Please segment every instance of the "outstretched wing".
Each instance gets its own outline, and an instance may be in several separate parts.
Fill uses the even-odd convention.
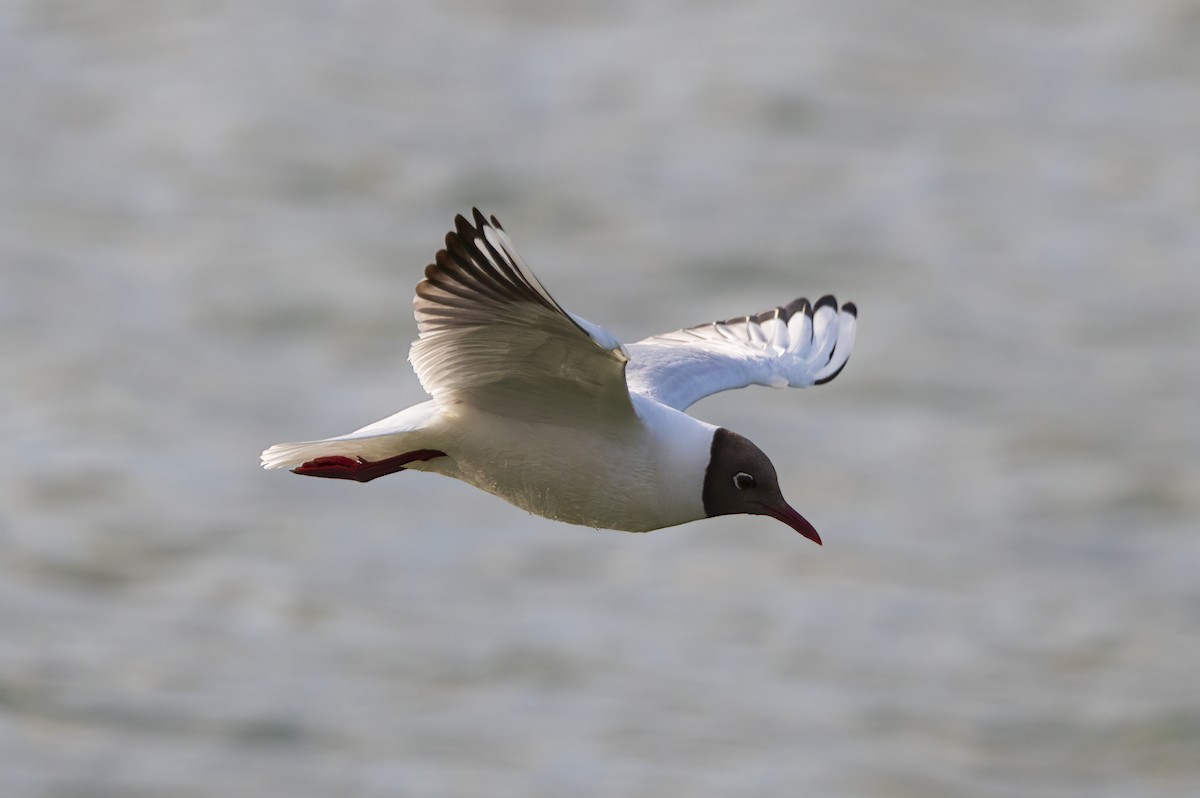
[[[627,357],[620,343],[609,332],[563,309],[548,293],[525,264],[494,216],[489,221],[475,208],[473,225],[461,215],[456,218],[456,230],[446,236],[446,248],[436,254],[436,262],[426,268],[424,280],[417,286],[413,305],[420,337],[411,347],[409,358],[424,388],[441,404],[467,403],[500,415],[549,423],[570,423],[584,417],[601,418],[632,417],[633,411],[624,375]]]
[[[680,410],[711,394],[755,384],[777,387],[806,387],[831,381],[843,369],[853,349],[856,327],[856,305],[848,302],[839,308],[833,296],[821,297],[813,306],[804,298],[760,313],[656,335],[625,347],[631,359],[627,369],[628,389]]]

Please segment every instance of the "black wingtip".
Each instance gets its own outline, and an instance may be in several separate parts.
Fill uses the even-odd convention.
[[[847,302],[842,305],[841,311],[849,314],[857,318],[858,309],[854,302]]]
[[[480,231],[486,226],[488,226],[488,220],[477,207],[472,207],[472,215],[476,229]]]
[[[461,240],[465,243],[469,242],[481,233],[472,223],[472,222],[460,214],[455,217],[455,225],[457,234]]]
[[[811,315],[811,307],[808,299],[803,296],[793,300],[783,307],[783,314],[785,319],[789,319],[797,313]]]
[[[837,301],[833,295],[827,294],[818,299],[814,307],[814,313],[825,307],[832,307],[836,312],[837,308]]]
[[[783,307],[774,307],[759,312],[750,317],[755,323],[760,325],[769,320],[782,318],[785,323],[787,320]]]
[[[848,362],[848,358],[838,369],[831,374],[819,380],[814,381],[814,386],[827,384],[837,377],[844,369]]]

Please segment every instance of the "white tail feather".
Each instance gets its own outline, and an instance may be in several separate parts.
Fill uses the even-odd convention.
[[[430,401],[414,406],[348,434],[320,440],[274,444],[261,454],[261,466],[266,469],[291,468],[321,456],[361,457],[366,460],[379,460],[419,449],[430,448],[428,441],[418,433],[438,411],[434,402]]]
[[[352,458],[360,457],[366,460],[378,460],[397,455],[410,449],[399,442],[405,435],[384,435],[371,438],[350,439],[346,438],[336,438],[314,441],[282,443],[273,445],[262,453],[261,460],[264,469],[294,468],[318,457],[339,455]]]

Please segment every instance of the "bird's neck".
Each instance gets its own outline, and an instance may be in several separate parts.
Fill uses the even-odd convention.
[[[661,506],[656,508],[661,526],[670,526],[704,518],[703,487],[716,427],[696,419],[680,411],[634,395],[634,405],[648,432],[654,439],[653,448]]]

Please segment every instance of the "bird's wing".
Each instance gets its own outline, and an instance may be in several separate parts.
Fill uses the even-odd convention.
[[[656,335],[625,347],[631,359],[627,369],[628,389],[680,410],[711,394],[755,384],[777,387],[806,387],[831,381],[842,370],[851,354],[855,339],[857,309],[853,303],[842,304],[840,311],[834,297],[826,295],[813,305],[803,298],[760,313]]]
[[[409,358],[423,386],[441,404],[467,403],[501,416],[551,423],[571,423],[583,418],[633,418],[633,409],[623,373],[628,359],[618,339],[603,329],[563,309],[544,288],[522,260],[494,216],[489,222],[476,208],[473,225],[461,215],[456,218],[456,227],[416,288],[414,310],[420,337],[411,347]]]

